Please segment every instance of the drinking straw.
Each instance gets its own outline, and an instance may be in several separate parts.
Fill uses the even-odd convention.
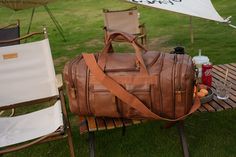
[[[227,67],[225,76],[224,85],[225,85],[227,80],[228,74],[228,69]]]

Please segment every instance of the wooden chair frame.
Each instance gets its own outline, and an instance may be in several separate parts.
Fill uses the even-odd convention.
[[[70,155],[71,157],[75,157],[74,149],[73,145],[71,129],[67,113],[67,111],[65,103],[65,98],[63,90],[63,86],[62,75],[58,75],[56,76],[57,80],[57,85],[59,93],[59,95],[57,96],[50,97],[31,101],[23,103],[14,104],[9,106],[0,107],[0,111],[5,109],[23,107],[35,104],[46,102],[54,102],[57,100],[61,100],[61,106],[63,115],[64,127],[60,128],[56,131],[50,134],[40,137],[40,138],[19,144],[2,148],[0,148],[0,156],[7,153],[20,150],[29,147],[33,145],[56,140],[64,138],[67,138],[68,144],[70,151]],[[0,41],[0,45],[2,43],[9,43],[25,39],[34,35],[44,35],[46,39],[47,37],[47,33],[45,28],[43,32],[39,32],[33,33],[27,35],[16,39],[3,41]]]
[[[136,38],[141,40],[141,44],[143,45],[147,45],[147,35],[145,25],[144,23],[138,25],[139,31],[138,33],[133,34],[129,32],[125,32],[128,33],[129,33],[136,36],[136,37],[138,37]],[[132,14],[132,10],[133,11],[137,10],[137,7],[135,6],[127,9],[121,10],[113,10],[103,9],[103,12],[105,17],[105,21],[108,21],[108,20],[105,14],[110,13],[114,13],[125,12],[130,11]],[[103,27],[105,35],[104,36],[105,42],[106,42],[108,35],[109,32],[114,31],[112,30],[108,27],[106,26],[106,22],[105,22],[105,26]],[[115,41],[120,42],[124,41],[124,39],[121,39],[123,38],[118,36],[115,40]],[[116,31],[123,31],[121,30],[113,30]]]

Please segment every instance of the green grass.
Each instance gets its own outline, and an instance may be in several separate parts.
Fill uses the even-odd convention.
[[[36,9],[31,31],[37,31],[41,30],[43,26],[47,26],[55,65],[57,73],[61,73],[65,63],[72,58],[83,52],[99,52],[103,47],[103,21],[102,8],[118,9],[127,8],[134,5],[117,0],[102,0],[98,1],[92,0],[68,0],[66,1],[57,1],[48,5],[63,28],[67,41],[64,43],[59,34],[55,28],[50,18],[42,7]],[[209,56],[211,61],[216,64],[236,62],[236,30],[225,25],[203,19],[193,18],[194,33],[195,39],[194,44],[190,44],[189,33],[189,17],[184,15],[178,14],[156,9],[139,6],[138,8],[141,14],[141,21],[145,23],[147,29],[148,37],[149,49],[153,50],[169,52],[176,46],[184,46],[187,52],[192,56],[198,54],[198,49],[202,49],[203,54]],[[121,129],[116,129],[104,132],[96,132],[96,153],[98,157],[150,157],[154,156],[169,157],[180,157],[182,154],[176,127],[166,130],[159,129],[165,123],[158,121],[127,128],[127,133],[123,138],[121,134]],[[192,157],[236,157],[236,110],[216,113],[201,113],[195,114],[187,119],[185,129],[189,146],[190,153]],[[62,157],[69,156],[68,149],[65,141],[59,141],[35,146],[25,150],[5,155],[7,157],[26,157],[30,156],[45,157]],[[5,8],[0,8],[0,25],[6,25],[20,19],[22,28],[21,33],[25,35],[31,13],[31,9],[27,10],[15,12]],[[70,113],[76,156],[81,157],[88,156],[87,134],[80,136],[75,117]],[[212,0],[214,5],[222,16],[226,17],[232,15],[234,24],[236,24],[236,4],[234,0]],[[125,51],[127,48],[122,45],[117,47],[118,51]]]

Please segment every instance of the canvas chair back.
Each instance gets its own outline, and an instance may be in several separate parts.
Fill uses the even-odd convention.
[[[0,48],[0,87],[5,90],[0,90],[0,107],[26,102],[34,100],[47,98],[59,95],[58,94],[58,90],[55,82],[56,82],[55,72],[52,59],[48,38],[40,41],[29,43],[11,46],[7,46]]]
[[[104,14],[104,20],[105,26],[108,31],[120,31],[125,32],[131,34],[139,34],[140,32],[139,25],[138,12],[136,7],[131,8],[126,10],[112,11],[110,11],[105,9],[103,10]]]
[[[16,39],[14,38],[19,38],[20,36],[20,26],[19,21],[15,24],[11,24],[7,26],[0,28],[0,41],[7,40]],[[0,47],[10,45],[20,44],[20,43],[19,39],[18,41],[12,42],[10,43],[0,44]]]

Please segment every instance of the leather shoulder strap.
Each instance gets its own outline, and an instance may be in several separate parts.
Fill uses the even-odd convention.
[[[161,117],[149,110],[137,97],[133,95],[123,88],[123,87],[110,77],[104,73],[98,65],[95,58],[93,54],[88,54],[82,53],[83,57],[89,69],[93,74],[99,80],[101,84],[107,88],[110,92],[129,105],[144,115],[145,117],[154,119],[158,120],[158,119],[170,121],[178,121],[185,118],[188,115],[189,115],[197,110],[200,106],[200,102],[199,98],[195,99],[194,105],[192,107],[190,111],[187,115],[181,117],[177,119],[169,119]]]

